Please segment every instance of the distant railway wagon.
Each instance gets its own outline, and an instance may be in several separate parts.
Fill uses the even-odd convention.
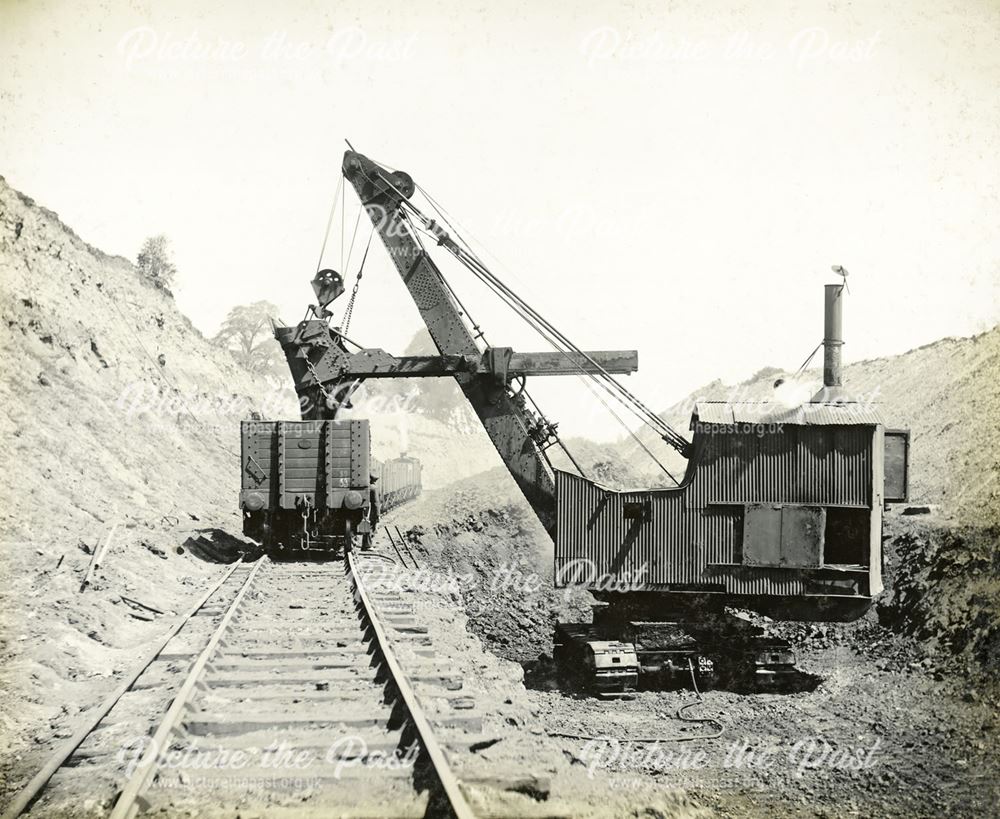
[[[350,547],[358,539],[369,542],[381,508],[388,508],[420,494],[420,462],[413,458],[392,459],[383,463],[371,458],[370,431],[368,420],[322,420],[292,421],[244,421],[241,426],[241,481],[240,504],[244,520],[244,533],[271,550],[337,550]]]
[[[422,465],[418,459],[404,456],[384,462],[372,461],[372,475],[378,479],[376,485],[380,509],[384,511],[416,497],[420,494],[422,487],[421,473]]]

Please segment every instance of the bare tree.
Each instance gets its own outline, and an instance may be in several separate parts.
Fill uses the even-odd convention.
[[[147,279],[162,289],[168,290],[172,284],[177,271],[172,261],[168,238],[164,234],[146,238],[137,256],[137,266]]]
[[[270,317],[277,316],[278,309],[274,304],[266,301],[259,301],[246,305],[238,305],[230,310],[219,331],[212,342],[230,350],[241,365],[252,372],[284,378],[288,375],[281,347],[273,337]]]

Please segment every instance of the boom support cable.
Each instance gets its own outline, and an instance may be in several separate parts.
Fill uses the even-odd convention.
[[[605,406],[626,432],[633,436],[639,444],[650,456],[658,466],[676,482],[672,475],[637,437],[624,421],[601,397],[588,383],[587,379],[596,380],[596,376],[578,365],[566,350],[560,348],[559,344],[543,329],[528,317],[523,315],[515,304],[510,301],[506,294],[495,288],[490,282],[485,281],[486,286],[515,312],[519,315],[557,351],[562,353],[569,362],[576,364],[577,375],[592,394]],[[454,230],[450,223],[442,212],[443,210],[424,189],[417,185],[422,192],[445,222]],[[476,255],[468,244],[456,231],[456,235],[471,255]],[[445,278],[440,279],[456,299],[458,301],[457,295]],[[404,209],[402,212],[412,230],[415,228]],[[425,230],[423,231],[436,241],[439,237]],[[573,460],[567,449],[566,454]],[[601,383],[597,384],[607,390]]]
[[[552,436],[581,476],[587,478],[586,474],[546,417],[544,413],[529,393],[522,387],[520,393],[531,403],[541,422],[549,429]],[[489,346],[482,329],[475,321],[445,277],[438,270],[437,275],[440,282],[459,308],[459,316],[466,315],[472,325],[475,338],[480,338]],[[402,209],[398,212],[416,244],[420,247],[422,253],[428,254],[420,239],[418,229],[414,224],[406,210]],[[552,464],[544,448],[539,446],[539,453],[551,470]],[[433,234],[427,233],[433,238]]]
[[[612,416],[650,458],[676,485],[680,485],[676,478],[646,445],[623,419],[595,388],[591,385],[591,381],[607,390],[607,387],[598,380],[596,375],[578,367],[578,375],[586,388],[608,411]],[[552,346],[572,361],[567,351],[561,350],[556,342],[543,327],[536,326],[529,318],[524,319]],[[485,282],[492,292],[516,311],[515,305],[511,304],[506,294],[493,288],[490,282]],[[587,477],[561,440],[557,438],[558,442],[581,475]],[[538,410],[537,404],[528,396]]]
[[[543,325],[562,345],[583,358],[598,371],[595,379],[600,378],[607,382],[606,391],[619,393],[613,397],[627,405],[631,404],[630,408],[638,418],[656,431],[665,441],[683,454],[687,452],[688,442],[595,361],[559,331],[529,304],[491,272],[452,224],[447,213],[425,189],[418,185],[419,189],[444,222],[461,242],[461,246],[436,232],[434,238],[481,280],[488,279],[493,285],[494,293],[498,289],[503,290],[510,300],[504,299],[514,311],[538,331],[537,323]],[[432,232],[437,226],[405,198],[400,202],[411,210]],[[587,373],[580,367],[581,373],[595,378],[593,373]],[[556,349],[562,351],[559,346],[548,339]]]
[[[589,364],[597,370],[597,377],[601,378],[628,403],[632,405],[640,419],[659,432],[666,442],[683,451],[688,443],[609,373],[594,359],[575,345],[563,334],[488,270],[478,259],[470,259],[469,262],[477,267],[481,275],[507,294],[523,311],[537,322],[544,327],[569,350],[584,358]]]
[[[609,388],[599,380],[596,374],[589,372],[577,365],[578,375],[588,389],[609,412],[638,445],[653,461],[676,485],[680,485],[676,478],[626,423],[591,385],[590,380],[610,393]],[[545,328],[540,326],[529,317],[521,315],[534,330],[555,349],[563,354],[569,361],[574,362],[568,351],[562,349]],[[513,303],[507,293],[496,287],[486,279],[483,283],[513,310],[520,315],[517,305]],[[556,435],[557,441],[581,475],[586,476],[561,439]],[[540,415],[544,415],[529,395]],[[434,234],[428,233],[433,238]]]
[[[631,410],[644,423],[651,427],[669,443],[682,451],[687,442],[676,433],[615,379],[591,357],[578,348],[499,280],[488,271],[482,277],[467,262],[467,266],[494,292],[556,349],[572,361],[570,351],[587,360],[598,372],[589,372],[577,364],[578,373],[593,381]],[[664,471],[676,480],[642,443],[643,448]],[[628,426],[621,423],[631,433]]]
[[[436,223],[423,214],[392,181],[379,171],[375,171],[385,184],[399,195],[398,212],[414,240],[426,255],[426,250],[419,238],[418,231],[426,233],[449,252],[553,347],[575,365],[579,375],[587,377],[627,408],[643,423],[650,427],[667,443],[687,458],[689,451],[689,442],[626,388],[610,373],[564,334],[501,280],[491,272],[451,223],[446,212],[423,187],[416,185],[443,222],[458,239],[453,239]],[[674,482],[679,485],[676,479],[614,411],[597,395],[603,404],[626,429],[641,447]],[[449,294],[467,315],[456,294],[442,275],[437,274]],[[589,371],[579,363],[581,357],[595,370]],[[569,457],[579,471],[579,466],[567,450]],[[418,220],[419,226],[412,223],[411,215]],[[566,449],[556,434],[555,439]],[[579,358],[574,359],[571,352]]]

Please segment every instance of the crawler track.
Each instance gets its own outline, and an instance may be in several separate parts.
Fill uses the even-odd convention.
[[[109,809],[115,819],[140,815],[175,816],[198,810],[198,816],[234,816],[242,811],[277,816],[376,816],[473,815],[448,760],[475,743],[481,720],[466,697],[456,696],[463,682],[436,666],[431,638],[399,594],[366,586],[365,574],[378,566],[377,558],[351,556],[345,562],[279,563],[266,558],[232,568],[215,591],[187,617],[155,657],[99,721],[88,729],[65,760],[57,756],[10,807],[5,818],[29,808],[31,815],[81,815],[90,807]]]

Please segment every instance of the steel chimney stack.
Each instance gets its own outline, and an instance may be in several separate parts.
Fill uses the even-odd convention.
[[[844,284],[826,284],[825,289],[824,312],[824,369],[823,382],[828,393],[838,392],[842,385],[842,347],[844,343],[842,335],[842,309]]]

